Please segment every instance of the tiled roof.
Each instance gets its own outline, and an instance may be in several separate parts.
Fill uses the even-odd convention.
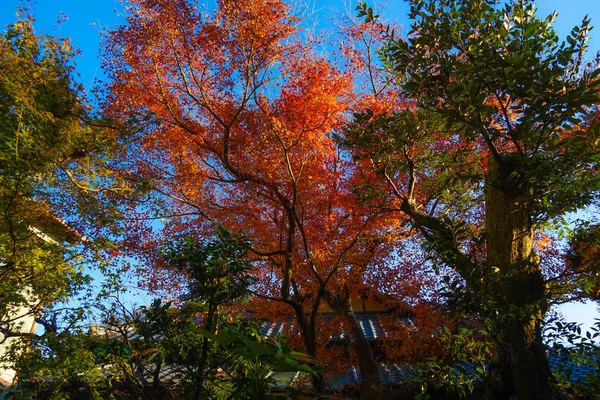
[[[400,366],[397,364],[386,364],[380,363],[379,366],[381,373],[382,382],[384,385],[393,384],[401,384],[409,381],[414,374],[413,369],[407,366]],[[358,383],[362,381],[362,376],[359,367],[351,366],[347,371],[346,375],[335,379],[332,384],[332,388],[336,389],[348,385]]]
[[[159,381],[170,386],[176,385],[184,379],[184,375],[178,371],[176,367],[172,365],[166,365],[161,367],[158,377]],[[146,365],[143,369],[143,373],[138,378],[143,382],[150,384],[154,382],[155,365]]]
[[[590,374],[597,374],[600,363],[600,358],[589,359],[587,364],[574,362],[568,355],[548,350],[548,358],[551,369],[556,373],[564,376],[566,380],[572,383],[585,381]],[[400,365],[396,363],[379,364],[383,385],[401,385],[411,380],[416,372],[410,365]],[[388,336],[379,321],[379,314],[371,312],[356,313],[357,319],[367,338],[371,340],[378,339]],[[273,337],[284,332],[295,331],[293,320],[288,319],[282,322],[263,323],[261,327],[261,334],[267,337]],[[351,384],[355,384],[362,381],[360,370],[357,366],[351,366],[347,371],[346,375],[337,377],[330,382],[330,387],[336,389]],[[159,376],[160,381],[169,385],[177,385],[183,377],[182,373],[177,371],[176,366],[162,366]],[[475,365],[467,362],[456,362],[455,367],[458,374],[476,375]],[[154,370],[150,368],[145,368],[140,378],[144,381],[149,383],[153,382]],[[282,386],[288,375],[290,379],[289,384],[297,374],[280,374],[277,386]],[[340,334],[331,336],[331,340],[341,340],[348,337],[348,333],[342,330],[340,325]],[[401,320],[406,326],[413,327],[414,325],[410,319]],[[140,335],[133,333],[129,338],[134,338]],[[327,316],[334,320],[334,314]]]
[[[579,382],[585,382],[587,378],[590,374],[598,375],[598,369],[600,366],[600,359],[596,357],[587,360],[587,364],[575,362],[572,358],[567,355],[561,355],[553,352],[548,355],[550,366],[553,371],[560,374],[565,377],[567,381],[572,383]]]
[[[355,313],[356,317],[367,339],[371,340],[386,337],[389,335],[383,328],[378,318],[379,314],[371,312],[366,312],[364,313]],[[283,322],[265,323],[261,324],[261,334],[268,337],[273,337],[288,330],[294,331],[294,324],[290,319]],[[348,333],[341,328],[340,329],[340,333],[332,335],[331,340],[340,340],[348,337]],[[406,318],[401,321],[407,326],[410,327],[414,326],[413,322],[410,319]],[[332,314],[325,314],[324,316],[332,319],[336,317]]]
[[[284,322],[275,322],[270,324],[268,323],[263,323],[261,326],[261,332],[260,330],[261,335],[268,337],[274,337],[279,334],[284,332],[284,329],[289,329],[293,326],[291,322],[286,321]]]
[[[574,363],[567,355],[559,355],[553,352],[548,355],[550,366],[554,372],[562,374],[566,380],[572,383],[580,382],[584,384],[589,374],[597,374],[597,365],[600,361],[598,358],[590,365]],[[394,363],[379,363],[383,385],[402,385],[410,382],[417,372],[410,365]],[[327,386],[334,391],[349,385],[360,383],[362,379],[360,368],[356,366],[351,366],[347,370],[346,374],[330,379]],[[180,384],[185,377],[183,373],[174,365],[165,365],[160,369],[159,379],[162,384],[172,387]],[[279,372],[274,374],[275,382],[275,387],[283,388],[288,386],[303,373],[293,372]],[[457,376],[463,374],[476,376],[475,365],[467,362],[459,362],[455,364]],[[138,378],[143,382],[150,384],[154,381],[154,365],[147,365]],[[272,329],[272,333],[282,328],[283,324],[279,327]]]
[[[560,355],[552,351],[548,355],[549,364],[554,373],[563,375],[568,382],[575,383],[577,382],[584,383],[590,374],[598,374],[598,368],[600,363],[600,359],[588,359],[588,364],[574,362],[568,355]],[[399,365],[395,363],[385,364],[380,362],[379,367],[381,372],[382,384],[387,385],[391,384],[398,385],[403,384],[411,380],[415,373],[414,369],[407,365]],[[351,366],[348,370],[345,376],[337,377],[332,384],[332,388],[339,388],[351,384],[355,384],[361,382],[362,378],[359,367]],[[476,376],[475,365],[467,362],[459,362],[455,364],[457,375],[461,373]]]

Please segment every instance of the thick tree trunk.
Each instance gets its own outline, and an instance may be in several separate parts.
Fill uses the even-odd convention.
[[[303,306],[299,303],[289,303],[294,309],[298,323],[299,323],[305,347],[306,353],[316,360],[317,359],[317,349],[316,330],[314,325],[310,323],[309,319],[304,310]],[[317,371],[317,375],[312,375],[311,378],[313,389],[316,393],[323,393],[325,390],[325,385],[323,375]]]
[[[490,289],[488,295],[493,305],[487,313],[493,324],[493,333],[498,343],[496,358],[492,361],[487,379],[487,394],[491,399],[540,400],[560,399],[564,398],[555,385],[541,337],[541,322],[547,310],[544,281],[539,258],[533,250],[533,239],[532,210],[528,184],[519,181],[514,162],[508,158],[499,165],[495,159],[490,158],[486,186],[486,206],[487,262],[486,287]]]
[[[325,389],[325,384],[322,372],[317,371],[316,375],[311,375],[311,381],[313,388],[316,393],[324,393],[326,388]],[[307,349],[307,354],[317,360],[317,344],[314,332],[308,340],[305,340],[305,345]]]
[[[386,389],[382,384],[380,372],[369,341],[366,337],[354,312],[349,294],[346,287],[343,294],[339,297],[332,299],[332,296],[325,296],[329,306],[333,309],[336,314],[345,318],[348,324],[349,333],[356,350],[363,382],[362,390],[360,400],[383,400],[389,397]]]

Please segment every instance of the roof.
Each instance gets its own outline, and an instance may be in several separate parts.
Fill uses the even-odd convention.
[[[600,365],[600,358],[596,357],[587,359],[585,363],[577,362],[567,354],[559,354],[553,351],[548,351],[548,358],[551,369],[555,374],[564,376],[566,381],[572,383],[586,383],[588,376],[598,376],[598,369]],[[416,373],[415,369],[408,365],[402,365],[395,363],[380,363],[379,368],[381,372],[382,383],[385,385],[401,385],[409,382]],[[333,387],[337,388],[361,382],[362,378],[359,367],[355,366],[351,366],[347,371],[347,375],[336,378]],[[457,375],[462,374],[471,375],[474,377],[477,375],[475,363],[462,362],[454,363]]]
[[[578,363],[566,352],[561,353],[549,349],[547,353],[551,368],[554,373],[564,376],[566,381],[573,383],[579,382],[584,383],[590,374],[598,374],[597,370],[600,365],[600,357],[588,358],[585,363]],[[379,363],[383,385],[403,385],[410,382],[418,373],[415,367],[408,364],[394,363]],[[384,329],[379,320],[381,313],[375,312],[356,312],[356,317],[366,337],[372,341],[391,336]],[[341,389],[345,386],[360,383],[362,378],[359,366],[350,365],[345,375],[331,378],[328,385],[333,390]],[[280,334],[296,331],[293,318],[289,318],[283,321],[270,323],[264,322],[261,326],[260,333],[266,337],[274,337]],[[163,384],[177,386],[185,377],[180,368],[176,365],[162,365],[158,377]],[[278,372],[273,375],[275,382],[275,387],[283,388],[292,384],[303,373],[293,372]],[[475,364],[463,361],[454,364],[456,375],[464,374],[476,378],[478,375]],[[140,372],[139,380],[146,383],[153,383],[155,374],[155,365],[147,364]],[[340,326],[340,333],[331,336],[331,341],[347,339],[348,335]],[[138,333],[128,330],[127,335],[134,340],[141,337]],[[412,320],[403,317],[402,322],[410,328],[414,327]],[[110,332],[104,331],[109,337],[119,337],[119,332]],[[335,319],[335,314],[322,314],[326,318]]]
[[[589,357],[584,357],[586,362],[584,363],[576,361],[568,354],[562,354],[552,351],[548,356],[549,363],[552,370],[556,373],[565,377],[566,381],[573,383],[579,382],[584,383],[586,382],[588,376],[599,376],[600,360],[599,356]]]
[[[35,210],[35,217],[30,220],[28,229],[42,240],[62,245],[66,242],[70,244],[86,243],[90,240],[72,227],[69,223],[55,215],[47,204],[31,198],[21,196],[21,200],[29,206],[33,210]]]
[[[377,340],[389,336],[379,321],[379,317],[380,313],[374,312],[357,312],[355,315],[367,339],[372,340]],[[264,322],[261,326],[261,334],[267,337],[274,337],[281,334],[295,330],[293,319],[287,319],[282,322],[274,322],[270,323]],[[346,331],[340,326],[340,333],[331,336],[330,340],[340,340],[348,338],[348,332]],[[405,325],[412,328],[414,325],[413,321],[408,318],[403,318],[402,321]],[[333,320],[336,316],[333,314],[323,314],[324,317]]]

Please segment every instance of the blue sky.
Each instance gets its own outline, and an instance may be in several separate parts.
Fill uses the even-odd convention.
[[[83,54],[76,60],[78,72],[81,76],[80,81],[86,89],[90,89],[95,79],[101,77],[100,61],[98,57],[101,29],[117,26],[123,19],[123,6],[119,0],[42,0],[37,0],[33,7],[37,19],[36,26],[37,32],[70,38]],[[575,24],[579,23],[586,14],[592,18],[592,22],[597,24],[598,28],[592,31],[591,53],[595,54],[600,48],[600,0],[538,0],[539,15],[547,15],[557,9],[559,14],[555,28],[563,39]],[[316,0],[294,0],[297,10],[311,10],[314,18],[318,18],[321,23],[346,12],[352,12],[358,1],[340,0],[336,1]],[[403,0],[386,0],[382,14],[389,19],[395,19],[408,30],[409,22],[407,16],[408,8]],[[6,24],[14,21],[17,5],[21,4],[22,0],[0,0],[0,24],[3,28]],[[56,24],[61,12],[69,19],[62,24]],[[215,0],[197,0],[201,3],[214,4]],[[376,4],[381,0],[374,0],[367,3]]]
[[[41,33],[64,37],[69,37],[82,54],[76,59],[77,71],[80,75],[79,80],[87,91],[91,89],[96,79],[102,78],[98,53],[101,39],[100,34],[102,29],[115,27],[124,21],[122,3],[118,0],[39,0],[33,6],[33,12],[37,20],[35,25],[37,33]],[[593,57],[600,49],[600,0],[538,0],[538,15],[546,16],[555,10],[559,13],[555,27],[561,38],[565,37],[575,25],[579,24],[585,15],[590,15],[593,24],[598,27],[591,32],[590,53]],[[353,10],[357,2],[353,1],[295,0],[297,10],[309,10],[312,19],[318,19],[319,24],[326,24],[328,19]],[[570,320],[589,323],[598,316],[595,304],[578,304],[566,306],[562,309]],[[407,15],[408,8],[403,0],[387,0],[382,13],[387,19],[396,20],[408,30],[409,22]],[[8,23],[14,22],[17,6],[23,2],[19,0],[0,0],[0,24],[3,28]],[[58,25],[57,21],[63,12],[67,19],[64,23]],[[209,7],[215,0],[199,1],[199,3],[206,2]],[[376,1],[368,1],[373,5]]]

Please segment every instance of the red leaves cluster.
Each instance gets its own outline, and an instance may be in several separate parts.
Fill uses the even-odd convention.
[[[413,272],[421,265],[405,262],[399,270],[392,265],[383,273],[390,242],[387,235],[398,233],[397,219],[381,215],[357,201],[353,191],[361,175],[331,137],[342,130],[352,109],[366,105],[383,113],[401,105],[393,91],[380,82],[375,65],[370,66],[370,93],[363,89],[365,81],[356,80],[355,70],[342,71],[311,49],[297,37],[296,19],[283,2],[266,0],[222,1],[212,15],[184,0],[135,0],[129,8],[128,24],[109,34],[106,46],[108,72],[112,79],[106,110],[116,121],[149,120],[144,130],[128,138],[129,150],[121,161],[121,175],[152,188],[147,202],[127,205],[131,224],[127,225],[130,246],[142,251],[150,267],[145,272],[151,289],[172,292],[179,278],[160,264],[160,241],[184,235],[211,235],[215,222],[232,232],[247,235],[251,240],[251,254],[255,262],[256,295],[280,301],[253,300],[258,318],[290,315],[289,301],[301,304],[310,316],[319,312],[324,288],[334,294],[346,286],[357,297],[373,291],[406,290],[402,297],[415,302],[424,283],[423,276]],[[326,332],[317,317],[317,342],[324,347],[333,333]],[[351,38],[368,34],[359,29],[348,31]],[[357,49],[349,53],[356,66]],[[386,285],[376,286],[377,279],[385,279]],[[161,216],[162,223],[151,222]]]

